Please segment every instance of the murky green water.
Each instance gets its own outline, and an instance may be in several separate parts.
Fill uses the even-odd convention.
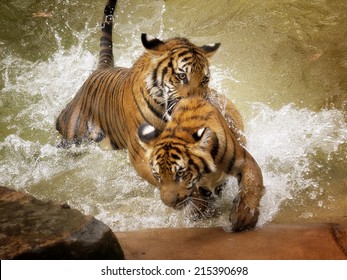
[[[185,36],[197,44],[221,42],[222,47],[212,60],[212,86],[227,95],[235,102],[244,117],[250,150],[262,168],[267,191],[262,201],[260,224],[271,222],[294,222],[333,221],[347,216],[347,1],[316,0],[310,1],[281,0],[252,1],[240,0],[191,1],[185,0],[136,0],[120,0],[116,13],[114,39],[116,64],[128,67],[142,52],[139,34],[143,32],[163,38]],[[152,227],[198,226],[223,225],[228,222],[226,214],[216,219],[195,223],[187,219],[184,213],[171,210],[161,203],[157,191],[137,177],[129,164],[125,151],[102,151],[95,144],[64,150],[55,148],[60,138],[54,127],[55,118],[95,67],[97,62],[100,19],[105,1],[58,0],[54,1],[22,0],[1,1],[0,20],[0,161],[0,184],[30,193],[41,199],[65,202],[102,220],[116,230],[129,230]],[[227,208],[227,202],[236,191],[235,181],[231,181],[221,208]]]

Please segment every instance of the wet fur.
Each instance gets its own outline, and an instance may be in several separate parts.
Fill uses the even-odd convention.
[[[257,163],[238,139],[237,130],[231,129],[223,116],[217,108],[201,97],[182,98],[174,109],[170,120],[162,133],[157,132],[146,135],[147,124],[142,125],[138,131],[140,144],[147,150],[146,157],[149,165],[160,189],[161,198],[165,204],[176,209],[181,209],[196,198],[205,199],[199,192],[200,187],[209,188],[210,193],[215,193],[216,187],[221,185],[228,175],[232,175],[238,179],[239,187],[239,192],[233,201],[229,218],[231,223],[230,230],[237,231],[254,228],[258,220],[259,212],[259,203],[264,191],[262,173]],[[240,117],[236,114],[236,118]]]
[[[56,128],[62,136],[61,147],[68,147],[72,144],[79,144],[84,141],[99,141],[104,148],[119,149],[128,148],[129,158],[139,175],[146,178],[150,171],[143,162],[144,150],[139,144],[136,136],[138,127],[145,122],[150,124],[159,130],[164,128],[169,115],[170,108],[178,99],[192,95],[199,95],[208,98],[210,90],[208,86],[209,78],[209,59],[215,52],[221,44],[206,45],[198,47],[185,38],[174,38],[164,41],[142,34],[141,39],[145,51],[130,68],[114,67],[114,61],[112,45],[112,36],[113,16],[117,1],[108,1],[104,10],[100,43],[100,54],[98,67],[85,82],[72,100],[62,111],[56,120]]]

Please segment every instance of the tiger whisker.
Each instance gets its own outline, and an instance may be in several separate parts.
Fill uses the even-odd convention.
[[[193,200],[190,200],[188,201],[189,205],[193,206],[203,218],[207,218],[207,217],[200,209],[197,205],[196,206]]]
[[[193,200],[204,201],[205,201],[207,200],[199,197],[189,197]]]
[[[194,205],[198,207],[203,207],[204,209],[205,207],[204,212],[211,210],[213,210],[213,206],[212,208],[210,204],[205,204],[200,202],[196,203],[198,202],[194,202]]]

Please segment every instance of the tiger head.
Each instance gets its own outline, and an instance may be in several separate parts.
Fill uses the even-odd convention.
[[[209,148],[213,136],[209,128],[201,128],[192,134],[188,133],[181,138],[173,137],[167,134],[167,130],[160,134],[154,127],[144,123],[138,130],[138,136],[141,144],[146,150],[146,157],[151,169],[152,174],[155,179],[160,190],[161,200],[168,206],[178,210],[183,208],[195,199],[200,205],[205,203],[200,201],[207,201],[213,195],[218,195],[219,188],[225,181],[224,173],[217,170]]]
[[[216,52],[220,45],[220,43],[198,47],[185,38],[175,38],[164,41],[142,34],[141,39],[146,51],[144,55],[145,63],[140,61],[146,67],[147,65],[145,76],[146,85],[151,97],[158,105],[164,107],[164,111],[169,114],[176,102],[183,97],[194,95],[199,95],[204,97],[209,93],[208,85],[210,77],[209,64],[208,59]]]

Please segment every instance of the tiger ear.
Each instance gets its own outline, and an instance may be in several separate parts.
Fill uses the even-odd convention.
[[[142,146],[146,148],[150,141],[151,141],[156,138],[160,135],[160,131],[159,131],[153,126],[146,123],[144,124],[142,124],[138,129],[138,135],[139,141]]]
[[[201,147],[207,147],[209,143],[212,136],[211,130],[209,128],[203,127],[205,128],[200,128],[197,132],[193,134],[193,137],[199,145]]]
[[[159,48],[165,44],[164,42],[154,37],[148,35],[144,33],[141,34],[141,39],[142,43],[146,50],[151,51],[159,51]]]
[[[214,43],[216,44],[207,45],[203,45],[200,49],[208,58],[212,57],[216,51],[217,51],[221,44],[222,43]]]

